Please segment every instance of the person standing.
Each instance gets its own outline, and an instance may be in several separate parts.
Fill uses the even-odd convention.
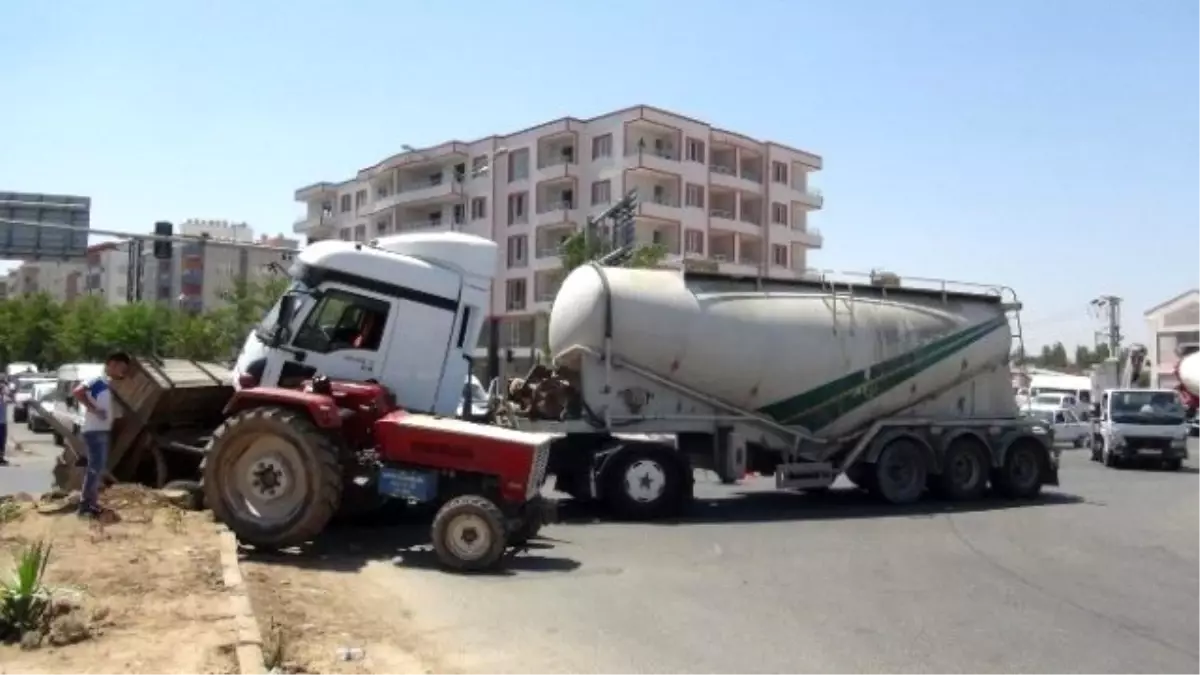
[[[85,409],[84,421],[81,429],[86,451],[86,468],[78,514],[85,517],[95,517],[103,511],[99,503],[99,490],[107,467],[113,412],[110,382],[124,378],[131,359],[125,352],[115,352],[106,357],[104,374],[77,386],[72,395]]]
[[[8,417],[8,412],[7,407],[11,394],[6,380],[0,380],[0,467],[8,466],[9,464],[5,457],[7,441]]]

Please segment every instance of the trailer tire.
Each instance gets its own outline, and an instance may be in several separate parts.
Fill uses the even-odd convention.
[[[992,482],[1002,496],[1012,499],[1032,499],[1040,493],[1043,484],[1041,471],[1042,467],[1042,458],[1038,455],[1043,451],[1039,443],[1029,439],[1015,441],[1005,453],[1002,466],[993,471]]]
[[[1162,469],[1168,471],[1179,471],[1182,467],[1182,460],[1178,458],[1163,460]]]
[[[679,515],[691,499],[693,486],[691,472],[686,470],[686,462],[681,460],[674,451],[634,445],[619,451],[605,463],[600,483],[604,486],[601,497],[614,516],[628,520],[650,520]]]
[[[931,482],[938,496],[955,501],[969,501],[981,499],[987,490],[991,464],[988,451],[981,441],[970,435],[963,435],[953,440],[945,450],[942,461],[942,472]]]
[[[204,500],[218,520],[226,525],[244,542],[266,549],[281,548],[306,543],[322,531],[338,511],[342,495],[342,471],[334,441],[314,425],[304,412],[280,407],[267,406],[241,411],[226,420],[214,433],[207,446],[203,474]],[[263,517],[260,512],[280,499],[283,512]]]
[[[920,498],[926,486],[928,475],[925,450],[910,438],[901,437],[888,442],[880,452],[874,464],[873,479],[875,495],[892,504],[901,505],[914,503]]]
[[[874,466],[863,462],[859,462],[849,467],[844,473],[846,477],[856,488],[870,493],[874,492]]]
[[[434,518],[432,526],[432,543],[440,562],[447,567],[456,571],[471,572],[483,571],[496,565],[503,555],[508,545],[504,514],[493,501],[478,495],[463,495],[452,499],[440,508]],[[476,537],[483,537],[482,542]]]

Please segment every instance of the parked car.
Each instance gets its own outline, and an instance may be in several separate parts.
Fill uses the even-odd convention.
[[[35,433],[44,433],[52,430],[44,419],[38,408],[40,406],[52,414],[57,398],[57,380],[36,383],[32,389],[31,401],[36,402],[38,406],[30,404],[27,407],[27,414],[26,423],[29,430]]]
[[[33,392],[36,385],[43,384],[48,384],[53,388],[57,382],[55,378],[33,376],[25,373],[14,379],[15,390],[13,394],[13,410],[12,415],[14,424],[26,422],[29,411],[29,404],[34,398]]]
[[[1053,429],[1055,443],[1070,443],[1074,448],[1084,447],[1090,444],[1091,432],[1091,426],[1089,422],[1083,419],[1073,410],[1065,408],[1055,409],[1040,408],[1029,411],[1025,414],[1038,419]]]

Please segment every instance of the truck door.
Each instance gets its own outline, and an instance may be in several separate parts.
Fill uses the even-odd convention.
[[[325,285],[318,301],[312,304],[307,314],[301,319],[288,344],[282,346],[271,354],[263,378],[263,382],[278,382],[279,386],[291,387],[319,373],[334,379],[361,381],[380,378],[388,354],[382,347],[388,344],[396,322],[395,301],[381,295],[358,288]]]

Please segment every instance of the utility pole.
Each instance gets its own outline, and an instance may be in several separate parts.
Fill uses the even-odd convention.
[[[1105,295],[1092,300],[1090,304],[1092,308],[1103,321],[1105,326],[1103,330],[1096,331],[1097,342],[1104,341],[1108,344],[1110,357],[1120,359],[1120,346],[1122,338],[1120,327],[1120,309],[1122,298],[1111,295]]]

